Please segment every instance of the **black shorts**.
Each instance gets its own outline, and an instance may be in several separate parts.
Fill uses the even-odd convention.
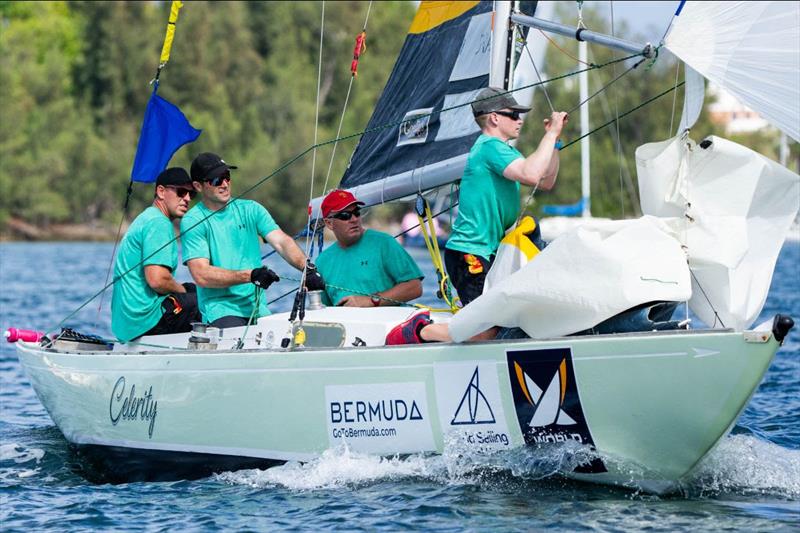
[[[143,335],[155,335],[188,332],[192,330],[192,322],[202,322],[202,318],[198,308],[197,297],[196,292],[188,292],[186,293],[173,293],[167,296],[162,302],[161,307],[163,311],[163,315],[157,324]]]
[[[444,259],[449,278],[457,293],[461,302],[462,306],[467,304],[482,294],[487,274],[495,257],[487,258],[450,249],[445,249]]]

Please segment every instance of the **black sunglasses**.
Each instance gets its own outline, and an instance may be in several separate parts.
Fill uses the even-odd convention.
[[[347,221],[354,217],[360,217],[361,213],[360,209],[356,209],[352,211],[346,211],[333,214],[327,218],[334,218],[338,220]]]
[[[494,113],[510,118],[513,120],[518,120],[522,118],[523,113],[517,110],[513,110],[515,111],[495,111]]]
[[[230,182],[231,178],[230,173],[226,173],[220,176],[206,180],[204,180],[212,186],[217,187],[223,184],[226,180]]]
[[[180,187],[167,186],[167,188],[174,190],[177,196],[182,198],[188,194],[190,199],[194,199],[197,193],[197,191],[193,189],[184,188]]]

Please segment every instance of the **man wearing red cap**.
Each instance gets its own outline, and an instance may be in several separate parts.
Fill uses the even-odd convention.
[[[364,205],[350,191],[334,190],[323,199],[321,211],[326,227],[333,232],[337,242],[322,252],[317,260],[317,268],[326,281],[325,295],[329,304],[356,307],[375,307],[383,305],[396,305],[419,297],[422,293],[422,273],[412,258],[390,235],[374,230],[365,230],[362,224],[360,207]]]

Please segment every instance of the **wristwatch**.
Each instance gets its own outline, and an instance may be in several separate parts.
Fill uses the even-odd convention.
[[[380,305],[381,299],[377,294],[374,294],[370,296],[371,301],[374,307],[375,305],[376,307]]]

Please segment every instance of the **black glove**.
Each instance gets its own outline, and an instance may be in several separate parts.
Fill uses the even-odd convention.
[[[251,272],[250,279],[252,283],[261,288],[266,289],[273,283],[280,280],[279,276],[273,271],[265,266],[254,268]]]
[[[305,286],[308,291],[323,291],[326,287],[323,277],[317,270],[315,265],[309,261],[306,273]]]
[[[197,291],[196,286],[194,283],[190,282],[184,282],[186,283],[182,283],[182,285],[187,293],[196,293]]]

